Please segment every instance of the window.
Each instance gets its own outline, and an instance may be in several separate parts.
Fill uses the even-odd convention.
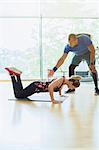
[[[96,50],[96,66],[98,71],[99,69],[99,47],[98,49],[99,41],[99,23],[98,19],[82,19],[78,18],[74,19],[58,18],[30,18],[26,17],[14,18],[16,17],[10,18],[11,17],[7,18],[0,18],[0,71],[0,79],[8,78],[7,74],[4,71],[4,67],[11,66],[13,66],[18,68],[23,71],[23,78],[26,79],[39,79],[43,77],[44,79],[47,78],[47,71],[48,69],[52,69],[55,64],[62,54],[63,54],[65,45],[67,44],[68,34],[73,33],[87,33],[91,35],[92,36],[92,40],[95,46]],[[57,76],[61,76],[62,74],[61,70],[66,71],[66,75],[68,75],[68,67],[71,62],[72,58],[74,54],[73,53],[69,53],[69,54],[66,61],[65,62],[55,74]],[[80,67],[80,71],[82,69],[82,65],[78,67]],[[43,75],[42,77],[40,76]]]
[[[0,76],[3,80],[4,78],[4,69],[6,67],[13,66],[23,71],[23,78],[26,79],[40,78],[40,67],[39,44],[39,20],[34,18],[1,18],[0,21],[0,65],[2,69],[0,69]],[[7,78],[6,74],[5,73],[5,78]]]

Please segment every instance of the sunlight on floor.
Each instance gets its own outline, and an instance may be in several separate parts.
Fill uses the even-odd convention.
[[[9,98],[14,98],[12,86],[10,82],[1,82],[0,85],[0,149],[3,150],[98,150],[99,148],[99,111],[99,96],[94,96],[94,85],[91,83],[82,83],[80,87],[76,90],[75,94],[68,94],[65,101],[61,104],[55,105],[48,102],[44,102],[22,101],[8,101]],[[36,95],[43,99],[45,96],[47,100],[48,95],[43,93]],[[24,82],[24,86],[28,84],[28,82]]]

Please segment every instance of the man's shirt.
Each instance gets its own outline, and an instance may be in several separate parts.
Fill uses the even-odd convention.
[[[78,45],[74,47],[70,47],[69,44],[66,45],[64,50],[65,51],[63,52],[69,54],[67,53],[71,52],[75,53],[75,55],[82,55],[89,51],[88,46],[92,44],[92,42],[90,38],[86,35],[82,35],[78,37]]]

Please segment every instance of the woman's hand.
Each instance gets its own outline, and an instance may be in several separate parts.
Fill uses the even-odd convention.
[[[59,104],[63,102],[63,101],[56,100],[52,100],[52,103],[55,104]]]

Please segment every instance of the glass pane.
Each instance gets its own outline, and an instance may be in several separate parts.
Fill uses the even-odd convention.
[[[4,69],[4,67],[9,67],[13,66],[23,71],[23,78],[26,79],[36,78],[40,78],[40,70],[39,51],[39,20],[35,18],[0,18],[0,69],[0,79],[7,79],[8,77],[5,72]]]

